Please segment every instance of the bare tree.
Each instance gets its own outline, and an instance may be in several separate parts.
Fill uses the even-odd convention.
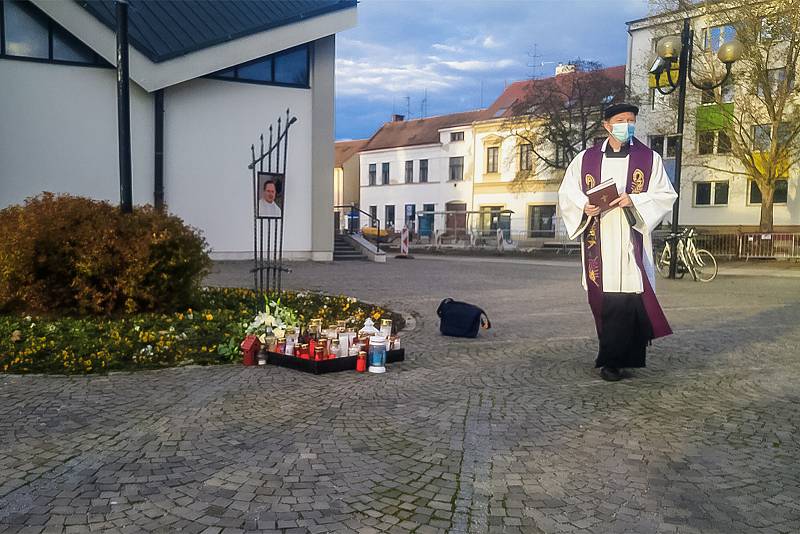
[[[531,178],[540,162],[546,168],[565,168],[578,153],[592,144],[594,138],[605,133],[601,126],[603,109],[613,103],[620,101],[625,96],[624,67],[606,68],[596,62],[577,59],[570,63],[575,67],[574,72],[564,73],[551,78],[531,80],[524,96],[512,105],[502,126],[509,136],[517,138],[519,144],[528,145],[535,160],[528,170],[519,171],[514,180],[523,182]]]
[[[707,89],[706,102],[716,104],[717,112],[713,127],[729,146],[731,166],[714,164],[713,158],[694,158],[690,165],[704,167],[715,171],[745,176],[756,184],[761,195],[760,232],[773,232],[773,208],[776,184],[787,179],[789,170],[800,162],[800,100],[795,83],[800,55],[800,0],[774,0],[745,2],[711,1],[694,4],[655,0],[656,12],[674,20],[687,16],[691,18],[704,17],[706,27],[695,35],[692,76],[696,84],[710,86],[723,77],[725,68],[712,54],[722,39],[734,36],[742,45],[742,58],[734,64],[732,86],[715,89],[712,96]]]

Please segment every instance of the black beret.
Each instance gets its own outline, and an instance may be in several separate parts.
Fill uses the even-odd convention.
[[[610,106],[604,110],[604,119],[607,120],[616,115],[621,113],[630,112],[634,113],[634,115],[638,115],[639,108],[635,105],[624,103],[618,103]]]

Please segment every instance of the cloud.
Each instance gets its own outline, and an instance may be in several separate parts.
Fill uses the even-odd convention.
[[[504,69],[515,66],[517,62],[510,59],[503,59],[501,60],[492,60],[488,61],[480,60],[448,61],[441,61],[442,64],[454,70],[465,72],[483,72],[500,69]]]
[[[609,65],[624,64],[627,52],[626,21],[645,16],[649,8],[648,0],[611,0],[607,3],[584,0],[470,0],[459,2],[435,0],[360,0],[358,11],[359,25],[336,36],[336,136],[351,138],[369,137],[395,110],[395,103],[410,97],[410,116],[421,114],[423,96],[427,96],[426,115],[450,113],[489,105],[503,90],[507,83],[528,78],[532,73],[527,63],[546,63],[537,75],[552,76],[555,65],[579,56]],[[538,58],[528,57],[535,44]]]
[[[433,49],[445,52],[450,52],[455,53],[462,52],[463,48],[456,46],[448,45],[440,43],[436,43],[432,45]]]
[[[428,90],[434,92],[458,87],[462,82],[462,78],[456,75],[440,72],[436,63],[416,63],[394,64],[390,61],[385,62],[365,60],[357,60],[341,58],[336,60],[337,95],[361,95],[373,100],[390,100],[398,93]]]
[[[483,41],[482,46],[487,49],[489,49],[500,48],[501,46],[498,42],[494,40],[493,36],[489,35]]]

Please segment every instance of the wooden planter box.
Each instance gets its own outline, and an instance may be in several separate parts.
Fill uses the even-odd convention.
[[[267,364],[275,365],[294,369],[315,374],[322,374],[350,370],[355,372],[357,356],[330,359],[317,361],[309,359],[305,359],[273,352],[267,352]],[[404,361],[404,348],[387,351],[386,358],[386,364]]]

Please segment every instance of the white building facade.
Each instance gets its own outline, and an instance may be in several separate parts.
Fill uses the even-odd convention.
[[[408,121],[400,119],[386,124],[373,136],[360,153],[360,208],[381,221],[381,226],[398,231],[405,225],[421,237],[432,238],[436,230],[445,231],[448,227],[453,232],[464,231],[467,215],[444,216],[445,211],[465,211],[470,210],[474,167],[472,120],[480,115],[479,111]],[[362,220],[362,227],[370,222]]]
[[[759,226],[761,206],[760,193],[756,185],[747,176],[716,170],[723,169],[741,173],[743,167],[730,155],[730,143],[722,130],[711,128],[720,109],[712,96],[687,84],[681,183],[679,202],[679,221],[681,225],[696,226],[713,231],[755,230]],[[626,79],[631,92],[641,103],[637,123],[637,136],[662,155],[669,175],[674,176],[677,114],[677,91],[669,96],[662,96],[655,87],[656,79],[648,73],[657,55],[655,49],[658,39],[668,33],[679,34],[682,20],[661,16],[629,22],[629,43]],[[799,231],[800,227],[799,170],[796,166],[777,184],[773,211],[775,231]],[[714,20],[713,15],[692,17],[690,24],[695,34],[695,56],[705,51],[712,56],[724,41],[735,36],[735,30]],[[751,97],[754,88],[736,82],[737,67],[734,63],[732,83],[724,85],[719,97],[726,107],[735,114],[736,103]]]
[[[251,144],[258,146],[259,136],[289,110],[297,119],[289,136],[285,202],[285,256],[291,259],[331,260],[333,247],[333,225],[329,210],[334,201],[330,174],[333,163],[333,117],[335,33],[356,24],[356,2],[329,2],[327,8],[314,13],[284,12],[268,31],[242,27],[238,37],[206,35],[207,39],[166,50],[151,49],[133,29],[147,27],[135,0],[131,0],[131,29],[130,66],[132,180],[134,204],[150,204],[160,194],[169,210],[203,232],[216,259],[252,259],[252,178],[249,169]],[[0,207],[17,204],[44,191],[81,195],[117,203],[119,199],[115,49],[113,14],[102,12],[103,3],[32,1],[3,3],[0,59]],[[155,191],[154,174],[163,173],[163,191]],[[236,9],[237,1],[214,4],[214,9]],[[178,19],[172,41],[187,21]],[[164,130],[157,132],[156,118],[160,112]]]

